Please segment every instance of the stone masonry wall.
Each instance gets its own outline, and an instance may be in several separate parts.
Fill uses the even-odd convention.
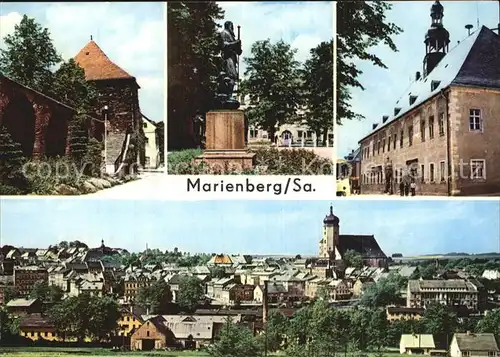
[[[361,193],[374,193],[379,194],[384,192],[385,184],[385,175],[384,166],[388,157],[392,163],[394,171],[408,172],[407,161],[418,160],[417,181],[417,194],[434,195],[446,195],[448,191],[446,180],[447,175],[446,110],[446,100],[438,95],[414,110],[408,113],[402,118],[391,124],[362,141],[361,146],[362,154],[360,178],[361,182]],[[443,116],[444,132],[440,134],[439,125],[439,117]],[[398,193],[399,187],[396,174],[394,174],[394,192]],[[431,138],[429,124],[431,116],[434,118],[433,133]],[[425,119],[425,137],[422,141],[421,123]],[[380,174],[370,175],[371,170],[378,167],[382,169]],[[412,144],[410,147],[409,126],[413,126]],[[403,131],[403,147],[400,146],[401,131]],[[433,166],[434,180],[431,180],[430,173]],[[376,145],[380,141],[382,147],[378,151]],[[396,135],[396,145],[394,148],[394,135]],[[367,158],[365,149],[370,152]],[[376,149],[374,154],[373,150],[374,144]],[[389,136],[391,141],[389,149]],[[382,145],[385,138],[385,146]]]
[[[38,93],[28,89],[0,76],[0,125],[5,124],[8,120],[12,123],[18,123],[19,127],[14,128],[25,134],[20,140],[21,145],[33,145],[32,156],[35,158],[43,156],[55,156],[64,155],[66,151],[68,132],[68,125],[74,114],[73,111],[51,99]],[[34,128],[31,124],[28,117],[34,115]],[[34,130],[34,144],[30,141],[29,137],[33,135]],[[26,140],[30,142],[22,142]]]
[[[492,90],[458,87],[454,87],[451,92],[450,99],[450,104],[452,140],[452,152],[455,182],[455,194],[468,195],[493,193],[500,194],[500,90]],[[486,180],[471,179],[470,160],[485,160]],[[482,131],[469,131],[469,119],[470,109],[479,109],[481,113]]]
[[[122,151],[126,135],[134,132],[138,132],[142,131],[142,118],[140,112],[138,96],[138,88],[135,79],[121,79],[119,80],[104,80],[95,82],[99,95],[98,104],[96,108],[96,113],[99,118],[104,119],[102,110],[106,104],[108,107],[108,112],[107,121],[108,125],[107,140],[107,165],[115,164],[115,162]],[[94,122],[91,130],[93,136],[99,140],[103,140],[104,132],[104,123]]]

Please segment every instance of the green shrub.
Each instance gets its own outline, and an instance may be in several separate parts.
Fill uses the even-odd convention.
[[[22,192],[28,190],[28,183],[23,174],[23,166],[26,161],[22,151],[21,145],[13,140],[5,127],[0,126],[0,184],[18,189]],[[5,190],[10,192],[10,189],[4,188]]]
[[[16,187],[1,183],[0,184],[0,196],[19,195],[23,195],[25,192],[22,190]]]
[[[84,173],[89,176],[94,177],[100,177],[102,173],[102,167],[104,163],[103,161],[102,152],[103,148],[103,144],[96,139],[92,137],[89,141],[87,148],[86,154],[83,161],[85,166],[86,167],[82,168]]]
[[[255,154],[255,165],[261,169],[261,174],[272,175],[333,175],[333,160],[321,157],[310,150],[304,149],[284,149],[280,150],[276,148],[258,148],[249,150]]]
[[[209,174],[246,175],[333,175],[333,161],[329,159],[318,156],[313,151],[305,149],[285,149],[281,150],[274,148],[252,148],[248,151],[255,154],[255,165],[253,169],[242,171],[237,169],[227,172],[216,172],[207,165],[202,163],[195,163],[194,159],[202,154],[202,150],[192,149],[170,153],[168,157],[168,173],[172,175],[176,174],[193,175]]]
[[[47,158],[40,160],[34,160],[27,163],[24,170],[26,176],[30,183],[30,191],[35,194],[44,195],[52,195],[57,186],[64,184],[73,187],[79,187],[85,179],[85,176],[82,170],[83,168],[68,157],[60,157],[58,158]]]

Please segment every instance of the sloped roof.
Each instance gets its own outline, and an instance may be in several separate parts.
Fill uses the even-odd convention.
[[[39,314],[32,314],[25,317],[20,321],[19,326],[21,329],[26,328],[54,328],[54,324],[46,317],[44,317]]]
[[[367,135],[362,138],[360,142],[393,122],[431,98],[450,85],[455,85],[500,88],[500,36],[483,26],[480,30],[476,31],[450,50],[434,69],[427,76],[414,81],[391,109],[389,117],[385,122],[381,122]],[[416,96],[415,101],[410,105],[410,96]],[[400,108],[399,112],[394,116],[393,108]]]
[[[20,298],[11,300],[7,303],[7,307],[29,307],[33,305],[37,300],[38,299],[29,299]]]
[[[433,335],[427,334],[419,334],[421,335],[413,334],[403,334],[401,337],[401,344],[406,348],[429,348],[434,349],[435,345]]]
[[[86,79],[89,80],[124,79],[136,79],[109,59],[99,46],[92,40],[86,45],[80,51],[74,58],[75,62],[84,69]]]
[[[456,333],[455,336],[458,346],[461,351],[500,351],[496,342],[494,334],[490,333],[466,334],[468,333]]]
[[[352,250],[360,254],[364,257],[378,257],[385,258],[386,256],[381,249],[373,235],[339,235],[339,242],[338,247],[339,251],[342,256],[349,250]]]

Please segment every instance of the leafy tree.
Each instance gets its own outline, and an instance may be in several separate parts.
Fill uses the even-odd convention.
[[[217,357],[254,357],[261,356],[262,344],[253,335],[252,331],[246,327],[234,324],[228,321],[225,326],[221,329],[219,339],[217,342],[210,346],[209,351],[210,356]]]
[[[300,93],[301,89],[301,82],[299,68],[299,63],[295,58],[296,49],[292,49],[290,45],[281,40],[275,43],[268,40],[254,42],[251,48],[251,56],[246,56],[244,60],[247,66],[244,74],[246,78],[241,83],[241,94],[249,96],[251,105],[246,111],[250,122],[268,131],[270,138],[274,139],[275,133],[275,126],[297,120],[297,112],[301,103]]]
[[[69,243],[66,241],[62,241],[58,243],[57,247],[60,249],[65,249],[69,248]]]
[[[61,57],[57,52],[51,40],[49,30],[36,23],[34,19],[24,15],[20,23],[15,26],[13,33],[4,37],[5,49],[0,49],[0,71],[12,79],[43,93],[47,93],[51,85],[53,77],[51,70],[52,67],[61,61]]]
[[[226,275],[225,269],[224,268],[219,266],[215,266],[210,270],[212,278],[218,278],[216,279],[224,278]]]
[[[19,294],[15,288],[11,286],[7,286],[4,290],[4,301],[7,303],[11,300],[15,299],[19,297]]]
[[[498,308],[488,312],[484,318],[478,323],[477,328],[478,332],[489,333],[493,333],[498,341],[500,341],[500,309]]]
[[[82,248],[89,249],[88,245],[78,240],[73,241],[69,242],[69,248]]]
[[[138,290],[137,300],[140,305],[150,308],[150,313],[155,314],[162,314],[167,312],[168,308],[168,304],[172,302],[172,293],[169,285],[163,280],[159,280],[151,285],[142,288]]]
[[[198,304],[199,300],[203,297],[204,293],[204,288],[202,283],[197,277],[191,276],[183,276],[179,284],[179,290],[177,295],[176,300],[181,307],[189,310],[193,310]]]
[[[371,317],[368,330],[368,333],[370,341],[370,345],[374,347],[379,351],[383,347],[387,346],[388,338],[388,331],[389,325],[386,314],[385,310],[381,309],[376,309],[371,313]]]
[[[362,256],[361,254],[357,252],[352,250],[348,250],[344,255],[343,259],[347,267],[352,267],[357,269],[361,269],[364,266]]]
[[[437,275],[438,271],[437,266],[436,268],[435,264],[429,264],[424,267],[420,269],[420,274],[419,272],[420,278],[427,280],[432,280]]]
[[[285,333],[288,328],[288,320],[283,314],[278,311],[274,311],[269,314],[266,329],[265,327],[266,341],[266,346],[269,351],[279,351],[285,339]]]
[[[215,79],[218,75],[219,68],[218,29],[218,21],[223,19],[224,12],[216,2],[211,1],[203,2],[172,2],[167,8],[168,28],[168,90],[170,94],[168,100],[169,133],[177,134],[183,131],[184,124],[187,118],[193,118],[198,110],[203,113],[211,109],[215,93]],[[168,144],[168,150],[181,147],[186,138],[180,138],[176,136],[169,137]]]
[[[397,304],[401,298],[401,289],[404,285],[406,280],[397,274],[389,274],[388,277],[378,280],[376,284],[370,285],[361,298],[360,304],[370,308],[385,307],[392,304]]]
[[[109,339],[112,334],[117,329],[117,322],[120,315],[120,311],[118,303],[109,297],[103,297],[91,296],[87,294],[82,294],[77,296],[72,296],[55,305],[51,310],[49,314],[55,326],[58,333],[62,336],[68,338],[75,338],[80,342],[84,341],[85,337],[89,337],[93,340],[98,341]]]
[[[458,326],[458,319],[456,314],[450,311],[448,307],[439,303],[431,303],[426,309],[424,314],[422,318],[422,323],[427,334],[447,336],[451,337],[456,330]]]
[[[352,98],[351,89],[356,88],[364,90],[363,84],[359,81],[359,77],[362,73],[357,64],[361,61],[370,61],[373,65],[383,68],[387,68],[380,57],[369,52],[370,48],[384,42],[393,52],[398,50],[391,37],[398,34],[403,30],[392,23],[386,21],[386,12],[391,9],[391,4],[380,0],[374,1],[338,1],[337,6],[337,111],[337,123],[341,125],[343,120],[362,119],[363,117],[351,109],[350,102]]]
[[[325,146],[328,139],[328,131],[333,129],[333,46],[333,39],[327,42],[323,42],[316,47],[310,50],[311,58],[306,61],[302,70],[302,89],[304,93],[305,105],[306,110],[305,117],[308,126],[318,134],[322,133],[323,136],[322,141]]]
[[[30,294],[30,297],[34,299],[38,299],[44,302],[47,298],[49,293],[49,286],[47,282],[45,281],[39,280],[39,281],[34,282],[32,290]]]

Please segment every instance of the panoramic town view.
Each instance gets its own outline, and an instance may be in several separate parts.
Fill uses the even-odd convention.
[[[160,355],[185,356],[305,356],[422,354],[460,356],[472,351],[482,356],[497,356],[500,331],[500,211],[498,201],[385,201],[343,201],[332,204],[327,201],[250,201],[182,202],[87,200],[5,200],[1,201],[1,331],[3,350],[15,356],[53,356],[57,353],[99,355],[114,355],[111,350],[134,356],[154,349]],[[361,215],[365,224],[358,225]]]

